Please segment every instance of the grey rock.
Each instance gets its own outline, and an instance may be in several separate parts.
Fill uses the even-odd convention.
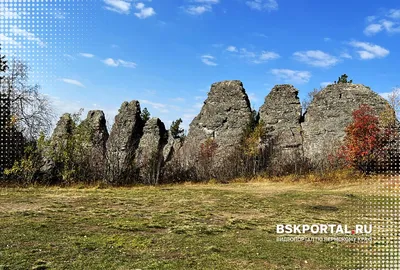
[[[359,84],[342,83],[329,85],[315,96],[304,115],[304,122],[302,123],[303,135],[303,146],[305,156],[313,160],[323,160],[329,152],[343,141],[345,134],[345,128],[351,123],[353,111],[358,109],[360,105],[365,104],[369,105],[378,117],[387,107],[388,102],[383,98],[366,86]]]
[[[159,179],[162,167],[164,163],[163,150],[164,146],[167,144],[168,136],[164,123],[158,118],[150,118],[146,123],[143,131],[143,135],[140,140],[138,148],[136,152],[135,163],[139,170],[140,174],[140,181],[150,184],[158,184]]]
[[[135,100],[130,102],[125,102],[122,104],[118,114],[115,119],[109,138],[106,145],[106,160],[107,158],[106,167],[106,181],[110,183],[126,183],[131,181],[135,172],[134,163],[134,159],[143,131],[144,124],[140,116],[141,112],[139,102]]]
[[[88,112],[87,117],[80,125],[78,129],[82,132],[85,132],[88,140],[86,147],[87,149],[87,153],[90,157],[89,161],[89,165],[95,177],[100,177],[105,169],[105,163],[106,145],[109,135],[107,129],[105,116],[103,111],[97,110],[93,110]]]
[[[74,122],[71,115],[72,114],[66,113],[62,115],[57,123],[55,128],[50,139],[52,143],[57,145],[62,142],[70,136],[72,135],[74,128]]]
[[[176,152],[177,154],[182,146],[182,139],[180,138],[174,138],[170,131],[168,131],[167,142],[163,149],[163,158],[165,163],[166,163],[173,159],[175,155]]]
[[[183,161],[185,166],[191,166],[196,164],[199,158],[200,146],[209,138],[213,139],[218,146],[213,159],[213,168],[221,167],[229,155],[233,153],[242,139],[244,130],[249,124],[251,120],[251,108],[249,100],[241,81],[234,80],[232,81],[224,81],[212,84],[211,89],[201,111],[190,124],[189,131],[179,155]]]
[[[55,128],[50,139],[50,144],[42,149],[42,164],[39,170],[38,174],[41,181],[47,182],[58,181],[59,175],[58,176],[59,168],[61,164],[57,164],[55,158],[63,153],[62,151],[67,145],[68,140],[73,136],[75,124],[70,113],[66,113],[62,115],[57,123]]]
[[[284,84],[282,85],[276,85],[266,97],[264,103],[260,109],[260,120],[264,123],[268,137],[275,139],[275,145],[283,150],[301,149],[302,145],[301,124],[300,124],[302,117],[302,109],[299,97],[298,96],[298,90],[291,85]]]

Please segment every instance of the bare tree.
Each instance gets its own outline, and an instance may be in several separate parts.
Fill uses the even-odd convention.
[[[396,114],[397,118],[399,118],[400,110],[400,87],[394,87],[392,92],[388,95],[388,99],[389,103],[394,110]]]
[[[53,120],[55,116],[49,98],[39,92],[40,86],[36,84],[31,86],[28,75],[29,69],[27,65],[21,61],[13,59],[9,65],[9,68],[5,74],[1,84],[0,92],[7,97],[10,105],[11,124],[17,127],[17,129],[23,133],[25,139],[29,141],[37,139],[43,131],[47,135],[52,127]]]
[[[321,89],[314,88],[311,92],[308,93],[306,98],[302,101],[302,107],[303,111],[306,111],[308,107],[314,98],[316,94],[317,94],[323,89],[319,88]]]

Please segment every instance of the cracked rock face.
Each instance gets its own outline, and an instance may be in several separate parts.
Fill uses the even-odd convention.
[[[263,121],[269,136],[276,138],[276,145],[284,150],[296,149],[300,149],[302,145],[301,125],[300,122],[302,118],[302,109],[299,97],[298,96],[298,90],[291,85],[285,84],[281,85],[276,85],[266,97],[264,103],[260,109],[260,120]]]
[[[140,105],[138,101],[135,100],[130,102],[125,102],[122,104],[118,114],[115,119],[106,147],[107,168],[106,177],[108,182],[113,183],[121,181],[124,182],[129,181],[129,178],[133,177],[134,173],[134,157],[139,144],[140,139],[143,133],[143,129],[144,123],[140,116],[141,112]]]
[[[140,172],[140,178],[144,181],[150,182],[152,184],[158,183],[159,176],[164,162],[163,150],[165,145],[167,144],[168,136],[164,123],[158,118],[150,118],[146,123],[144,127],[143,134],[140,141],[136,154],[135,162]]]
[[[306,111],[302,125],[304,142],[303,143],[305,156],[313,160],[324,158],[328,151],[340,143],[343,139],[345,135],[345,129],[352,121],[352,112],[358,109],[360,105],[365,104],[369,105],[374,110],[377,117],[385,110],[388,103],[387,101],[369,88],[360,84],[334,84],[328,86],[316,95]]]
[[[85,128],[85,130],[89,135],[89,142],[87,146],[88,150],[88,153],[91,157],[89,162],[91,167],[99,176],[105,167],[106,144],[109,137],[109,134],[107,130],[105,116],[103,111],[99,110],[93,110],[88,112],[87,117],[80,125]]]
[[[194,164],[198,159],[198,155],[200,150],[201,144],[205,142],[208,138],[213,139],[218,146],[215,153],[214,163],[216,167],[222,164],[225,158],[229,156],[241,141],[243,134],[243,130],[249,125],[251,117],[251,108],[249,100],[241,81],[235,80],[231,81],[224,81],[212,84],[211,89],[201,111],[194,119],[190,125],[189,132],[182,149],[183,156],[186,164]]]

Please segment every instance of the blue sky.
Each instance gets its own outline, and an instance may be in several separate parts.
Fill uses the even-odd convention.
[[[121,103],[126,100],[140,100],[142,108],[147,107],[153,116],[160,117],[168,127],[171,121],[181,117],[186,127],[199,111],[211,84],[218,81],[237,79],[242,81],[254,107],[258,109],[273,86],[277,84],[290,83],[300,90],[300,99],[313,89],[334,81],[344,72],[356,83],[361,83],[369,86],[378,93],[387,93],[400,84],[398,69],[400,54],[400,6],[397,1],[362,1],[280,0],[155,0],[149,1],[98,0],[64,5],[60,5],[58,9],[48,8],[59,25],[70,30],[70,35],[63,35],[63,46],[56,42],[52,43],[54,48],[51,61],[57,68],[52,69],[53,81],[37,79],[45,92],[54,99],[58,112],[94,109],[103,109],[109,118],[113,118]],[[49,26],[44,21],[41,28],[31,29],[31,35],[19,32],[21,38],[29,38],[42,47],[38,40],[44,40],[44,29]],[[39,51],[44,55],[50,46],[46,46]],[[3,34],[0,38],[2,43],[9,37]]]

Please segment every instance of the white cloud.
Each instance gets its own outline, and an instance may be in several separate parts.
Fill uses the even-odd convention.
[[[342,52],[340,55],[341,58],[352,59],[352,57],[349,53],[345,52]]]
[[[73,60],[76,58],[69,54],[64,54],[64,57],[69,58],[67,59]]]
[[[213,7],[213,5],[215,5],[219,3],[219,0],[192,0],[189,2],[196,3],[185,7],[184,6],[184,10],[189,14],[194,15],[200,15],[206,12],[211,12]]]
[[[330,67],[336,65],[339,61],[339,59],[334,56],[331,55],[326,53],[319,50],[308,50],[310,51],[296,52],[293,55],[297,61],[303,62],[312,66],[321,67]]]
[[[246,3],[251,9],[260,10],[260,11],[264,10],[271,11],[278,10],[278,4],[276,0],[253,0],[251,1],[246,1]]]
[[[364,30],[364,34],[370,36],[380,32],[383,30],[383,26],[380,24],[373,23],[375,24],[371,24],[367,26]]]
[[[134,13],[137,18],[143,19],[156,15],[156,13],[152,7],[146,7],[145,4],[144,4],[140,2],[135,5],[135,8],[140,11],[139,12]]]
[[[226,50],[230,52],[237,52],[238,51],[236,47],[234,46],[229,46],[229,48],[228,46]]]
[[[209,66],[217,66],[218,64],[214,62],[214,58],[215,59],[213,56],[209,55],[205,55],[201,56],[201,61],[205,64]]]
[[[400,9],[391,9],[387,15],[389,17],[393,19],[400,19]]]
[[[153,108],[163,113],[167,113],[170,111],[167,109],[167,105],[159,103],[154,102],[147,100],[139,100],[141,104],[146,104],[152,106],[152,108]]]
[[[0,18],[5,19],[18,19],[20,18],[20,14],[14,9],[10,9],[6,6],[0,6]]]
[[[375,16],[371,16],[367,17],[366,21],[369,23],[365,29],[364,30],[364,34],[368,36],[371,36],[383,31],[385,31],[390,34],[396,33],[400,33],[400,22],[398,21],[400,18],[400,9],[392,9],[383,16],[385,17],[381,17],[381,20],[377,21],[379,17]]]
[[[120,66],[128,68],[136,68],[137,66],[137,64],[136,63],[123,60],[119,59],[115,60],[111,58],[108,58],[102,61],[102,62],[107,65],[112,67],[116,67]]]
[[[121,0],[104,0],[104,2],[106,5],[104,8],[108,10],[116,12],[122,14],[130,14],[131,4],[129,1]]]
[[[367,23],[368,21],[369,23],[374,21],[375,19],[376,21],[376,16],[368,16],[366,19]]]
[[[234,46],[229,46],[226,51],[229,51],[241,58],[245,58],[252,63],[257,64],[259,64],[264,63],[270,60],[276,59],[280,57],[280,55],[274,52],[270,51],[263,51],[259,53],[247,50],[246,48],[242,48],[239,50]]]
[[[181,97],[176,97],[178,98],[171,98],[170,100],[177,102],[184,102],[185,100],[185,99]]]
[[[286,69],[272,69],[271,72],[274,75],[279,79],[280,79],[286,82],[298,83],[299,84],[303,83],[307,83],[311,77],[311,73],[307,71],[301,71]]]
[[[205,6],[190,6],[185,9],[186,12],[192,15],[200,15],[204,13],[212,10],[212,7],[207,5],[203,5]]]
[[[348,44],[354,47],[360,49],[362,49],[357,51],[361,59],[366,60],[377,58],[383,58],[390,54],[389,50],[377,45],[365,42],[352,41]]]
[[[70,84],[80,87],[85,88],[85,86],[79,81],[73,79],[63,78],[61,79],[60,80],[68,84]]]
[[[324,41],[327,42],[331,41],[331,38],[327,37],[326,38],[325,36]]]
[[[22,44],[19,42],[1,33],[0,34],[0,42],[4,47],[1,49],[7,49],[7,46],[10,45],[20,47],[22,47]]]
[[[79,55],[86,58],[92,58],[95,56],[93,54],[87,53],[80,53]]]
[[[17,26],[13,25],[10,29],[11,33],[12,33],[15,35],[21,36],[22,37],[29,41],[33,41],[37,43],[40,47],[45,47],[46,45],[44,42],[33,33],[30,32],[24,29],[22,29]]]
[[[276,59],[280,57],[280,55],[274,52],[265,51],[261,51],[263,52],[259,55],[258,59],[256,59],[252,62],[257,64],[266,62],[270,60]]]

